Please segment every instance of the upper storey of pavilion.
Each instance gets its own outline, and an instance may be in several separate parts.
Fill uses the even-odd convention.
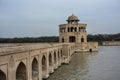
[[[77,16],[76,17],[73,13],[71,16],[70,15],[66,21],[69,23],[67,24],[60,24],[59,26],[61,27],[74,25],[81,27],[86,27],[88,25],[83,23],[77,23],[80,21]]]

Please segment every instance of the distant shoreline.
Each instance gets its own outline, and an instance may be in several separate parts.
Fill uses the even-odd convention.
[[[120,41],[103,41],[102,44],[102,46],[120,46]]]

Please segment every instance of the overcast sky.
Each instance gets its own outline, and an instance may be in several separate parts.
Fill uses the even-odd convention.
[[[58,30],[58,25],[60,24],[67,23],[66,21],[68,17],[68,16],[72,15],[72,13],[77,16],[80,20],[80,23],[86,23],[87,25],[87,33],[90,34],[101,34],[106,33],[104,34],[116,33],[120,33],[120,0],[0,0],[0,37],[30,37],[49,36],[57,36],[59,35]]]

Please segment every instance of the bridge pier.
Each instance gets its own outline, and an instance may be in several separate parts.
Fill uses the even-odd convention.
[[[54,71],[53,66],[50,66],[49,69],[49,73],[53,73]]]

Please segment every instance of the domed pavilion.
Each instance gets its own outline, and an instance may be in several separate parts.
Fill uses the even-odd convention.
[[[79,51],[84,50],[82,51],[88,50],[86,51],[90,50],[94,50],[97,49],[98,43],[95,43],[91,42],[93,43],[89,42],[88,44],[87,39],[87,31],[86,30],[87,24],[81,23],[79,23],[80,19],[79,21],[78,17],[72,14],[71,17],[70,15],[66,21],[69,23],[65,24],[60,24],[59,27],[59,42],[62,43],[75,43],[76,45],[76,51]]]

